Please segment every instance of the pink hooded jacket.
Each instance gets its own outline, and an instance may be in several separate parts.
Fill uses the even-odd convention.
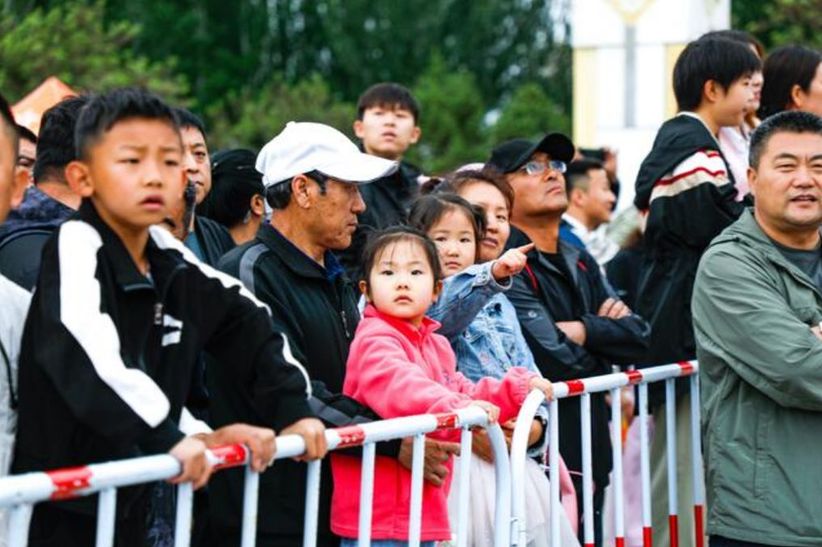
[[[521,367],[511,368],[502,380],[486,378],[475,384],[456,371],[455,355],[447,339],[435,333],[441,324],[426,317],[418,330],[409,323],[383,314],[370,305],[365,310],[350,349],[343,392],[372,409],[384,419],[418,414],[448,412],[466,406],[474,399],[487,400],[499,406],[501,423],[515,417],[529,390],[529,382],[534,374]],[[376,456],[372,532],[373,539],[408,540],[411,473],[392,458]],[[332,456],[334,487],[332,503],[332,531],[342,537],[357,538],[358,529],[361,459],[354,457],[336,454]],[[447,513],[447,497],[450,486],[450,472],[442,488],[424,482],[421,539],[425,541],[448,540],[451,535]],[[454,441],[459,439],[459,430],[446,430],[430,434],[433,438]],[[452,459],[447,462],[450,471]]]

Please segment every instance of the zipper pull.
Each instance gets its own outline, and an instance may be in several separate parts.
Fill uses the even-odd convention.
[[[154,304],[154,325],[162,326],[163,305],[160,301]]]

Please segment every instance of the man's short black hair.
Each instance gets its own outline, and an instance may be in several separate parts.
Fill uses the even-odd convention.
[[[0,93],[0,119],[2,122],[3,128],[6,132],[8,136],[12,139],[14,148],[14,154],[16,158],[19,135],[17,130],[17,126],[9,104],[5,98]]]
[[[275,210],[283,210],[287,208],[290,202],[293,192],[291,184],[293,177],[288,179],[274,183],[265,188],[265,192],[264,196],[266,201],[271,208]],[[320,189],[320,194],[323,195],[327,192],[327,184],[328,177],[317,171],[305,172],[305,176],[317,183]]]
[[[46,111],[42,116],[35,163],[32,173],[35,183],[41,182],[48,179],[61,182],[65,182],[64,171],[66,165],[77,158],[74,136],[75,127],[81,110],[88,102],[89,96],[68,97]]]
[[[754,168],[758,167],[762,155],[770,139],[774,134],[782,132],[791,133],[809,133],[822,136],[822,118],[812,113],[794,110],[782,112],[769,117],[758,126],[751,136],[749,156],[749,165]]]
[[[775,49],[769,55],[764,64],[763,73],[764,80],[758,114],[761,119],[783,111],[792,104],[791,92],[794,86],[798,84],[803,91],[809,92],[810,85],[822,60],[822,53],[816,50],[797,45],[790,45]]]
[[[673,82],[675,96],[680,111],[694,111],[702,103],[704,84],[712,79],[727,91],[734,82],[761,69],[761,62],[749,47],[739,42],[720,38],[704,38],[689,43],[677,59],[674,69]]]
[[[75,128],[75,145],[77,157],[87,159],[90,148],[107,132],[118,122],[135,118],[143,118],[167,122],[175,131],[179,131],[178,121],[172,108],[155,94],[140,88],[129,87],[117,89],[107,93],[91,97],[80,113]]]
[[[375,107],[381,107],[408,110],[412,115],[417,126],[419,124],[420,108],[418,103],[411,93],[409,89],[399,84],[390,82],[382,82],[374,85],[368,88],[359,98],[357,106],[357,119],[362,121],[365,110]]]
[[[200,131],[204,139],[206,139],[206,131],[204,122],[199,116],[184,108],[180,107],[175,107],[174,112],[177,117],[179,128],[194,128]]]
[[[20,139],[28,141],[37,144],[38,138],[36,134],[26,127],[20,124],[16,124],[16,128]]]
[[[570,162],[565,173],[566,192],[569,196],[571,191],[576,188],[587,191],[590,178],[589,171],[594,170],[604,169],[602,162],[592,159],[584,158]]]

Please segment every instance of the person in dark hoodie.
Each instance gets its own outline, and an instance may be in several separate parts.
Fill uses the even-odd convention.
[[[176,108],[175,113],[178,118],[184,147],[184,167],[187,178],[196,187],[196,205],[200,205],[209,193],[212,185],[212,172],[204,122],[197,116],[184,108]],[[216,221],[194,213],[191,227],[185,227],[189,230],[184,240],[185,245],[201,260],[210,266],[215,267],[221,257],[236,245],[227,229]]]
[[[635,207],[648,214],[645,236],[645,258],[637,292],[636,311],[652,325],[651,345],[644,361],[649,366],[696,359],[696,351],[690,306],[693,286],[699,259],[711,240],[740,216],[744,205],[738,201],[733,176],[716,138],[721,127],[738,127],[743,121],[752,94],[751,77],[760,67],[760,61],[748,46],[727,39],[705,38],[689,43],[675,63],[673,79],[679,113],[661,126],[649,154],[642,163],[636,182]],[[650,404],[656,417],[656,430],[651,456],[655,471],[652,481],[653,517],[655,545],[668,544],[667,489],[665,467],[665,414],[660,383],[659,388],[651,390]],[[692,503],[691,454],[688,430],[690,402],[687,382],[679,382],[677,387],[678,453],[679,508],[687,507]],[[693,543],[691,512],[680,511],[679,544],[686,546]]]
[[[34,185],[27,190],[23,201],[17,209],[11,211],[5,223],[0,226],[0,273],[27,290],[31,290],[35,285],[40,267],[41,250],[51,233],[74,213],[80,204],[80,197],[71,190],[66,181],[64,170],[67,164],[76,159],[73,135],[76,121],[80,111],[88,99],[82,96],[66,98],[43,114],[33,172]]]
[[[362,253],[370,233],[397,225],[406,223],[411,203],[419,194],[419,169],[402,160],[408,149],[420,139],[421,131],[419,126],[420,106],[407,88],[399,84],[383,82],[373,85],[362,94],[358,101],[357,118],[353,125],[354,133],[362,142],[362,149],[365,153],[398,162],[399,166],[395,172],[362,186],[360,190],[366,209],[358,215],[359,225],[349,248],[338,253],[340,260],[351,280],[361,279]]]

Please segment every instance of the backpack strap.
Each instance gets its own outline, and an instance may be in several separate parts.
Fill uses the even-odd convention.
[[[526,262],[524,269],[529,278],[532,289],[535,295],[539,297],[539,286],[538,281],[530,265]]]

